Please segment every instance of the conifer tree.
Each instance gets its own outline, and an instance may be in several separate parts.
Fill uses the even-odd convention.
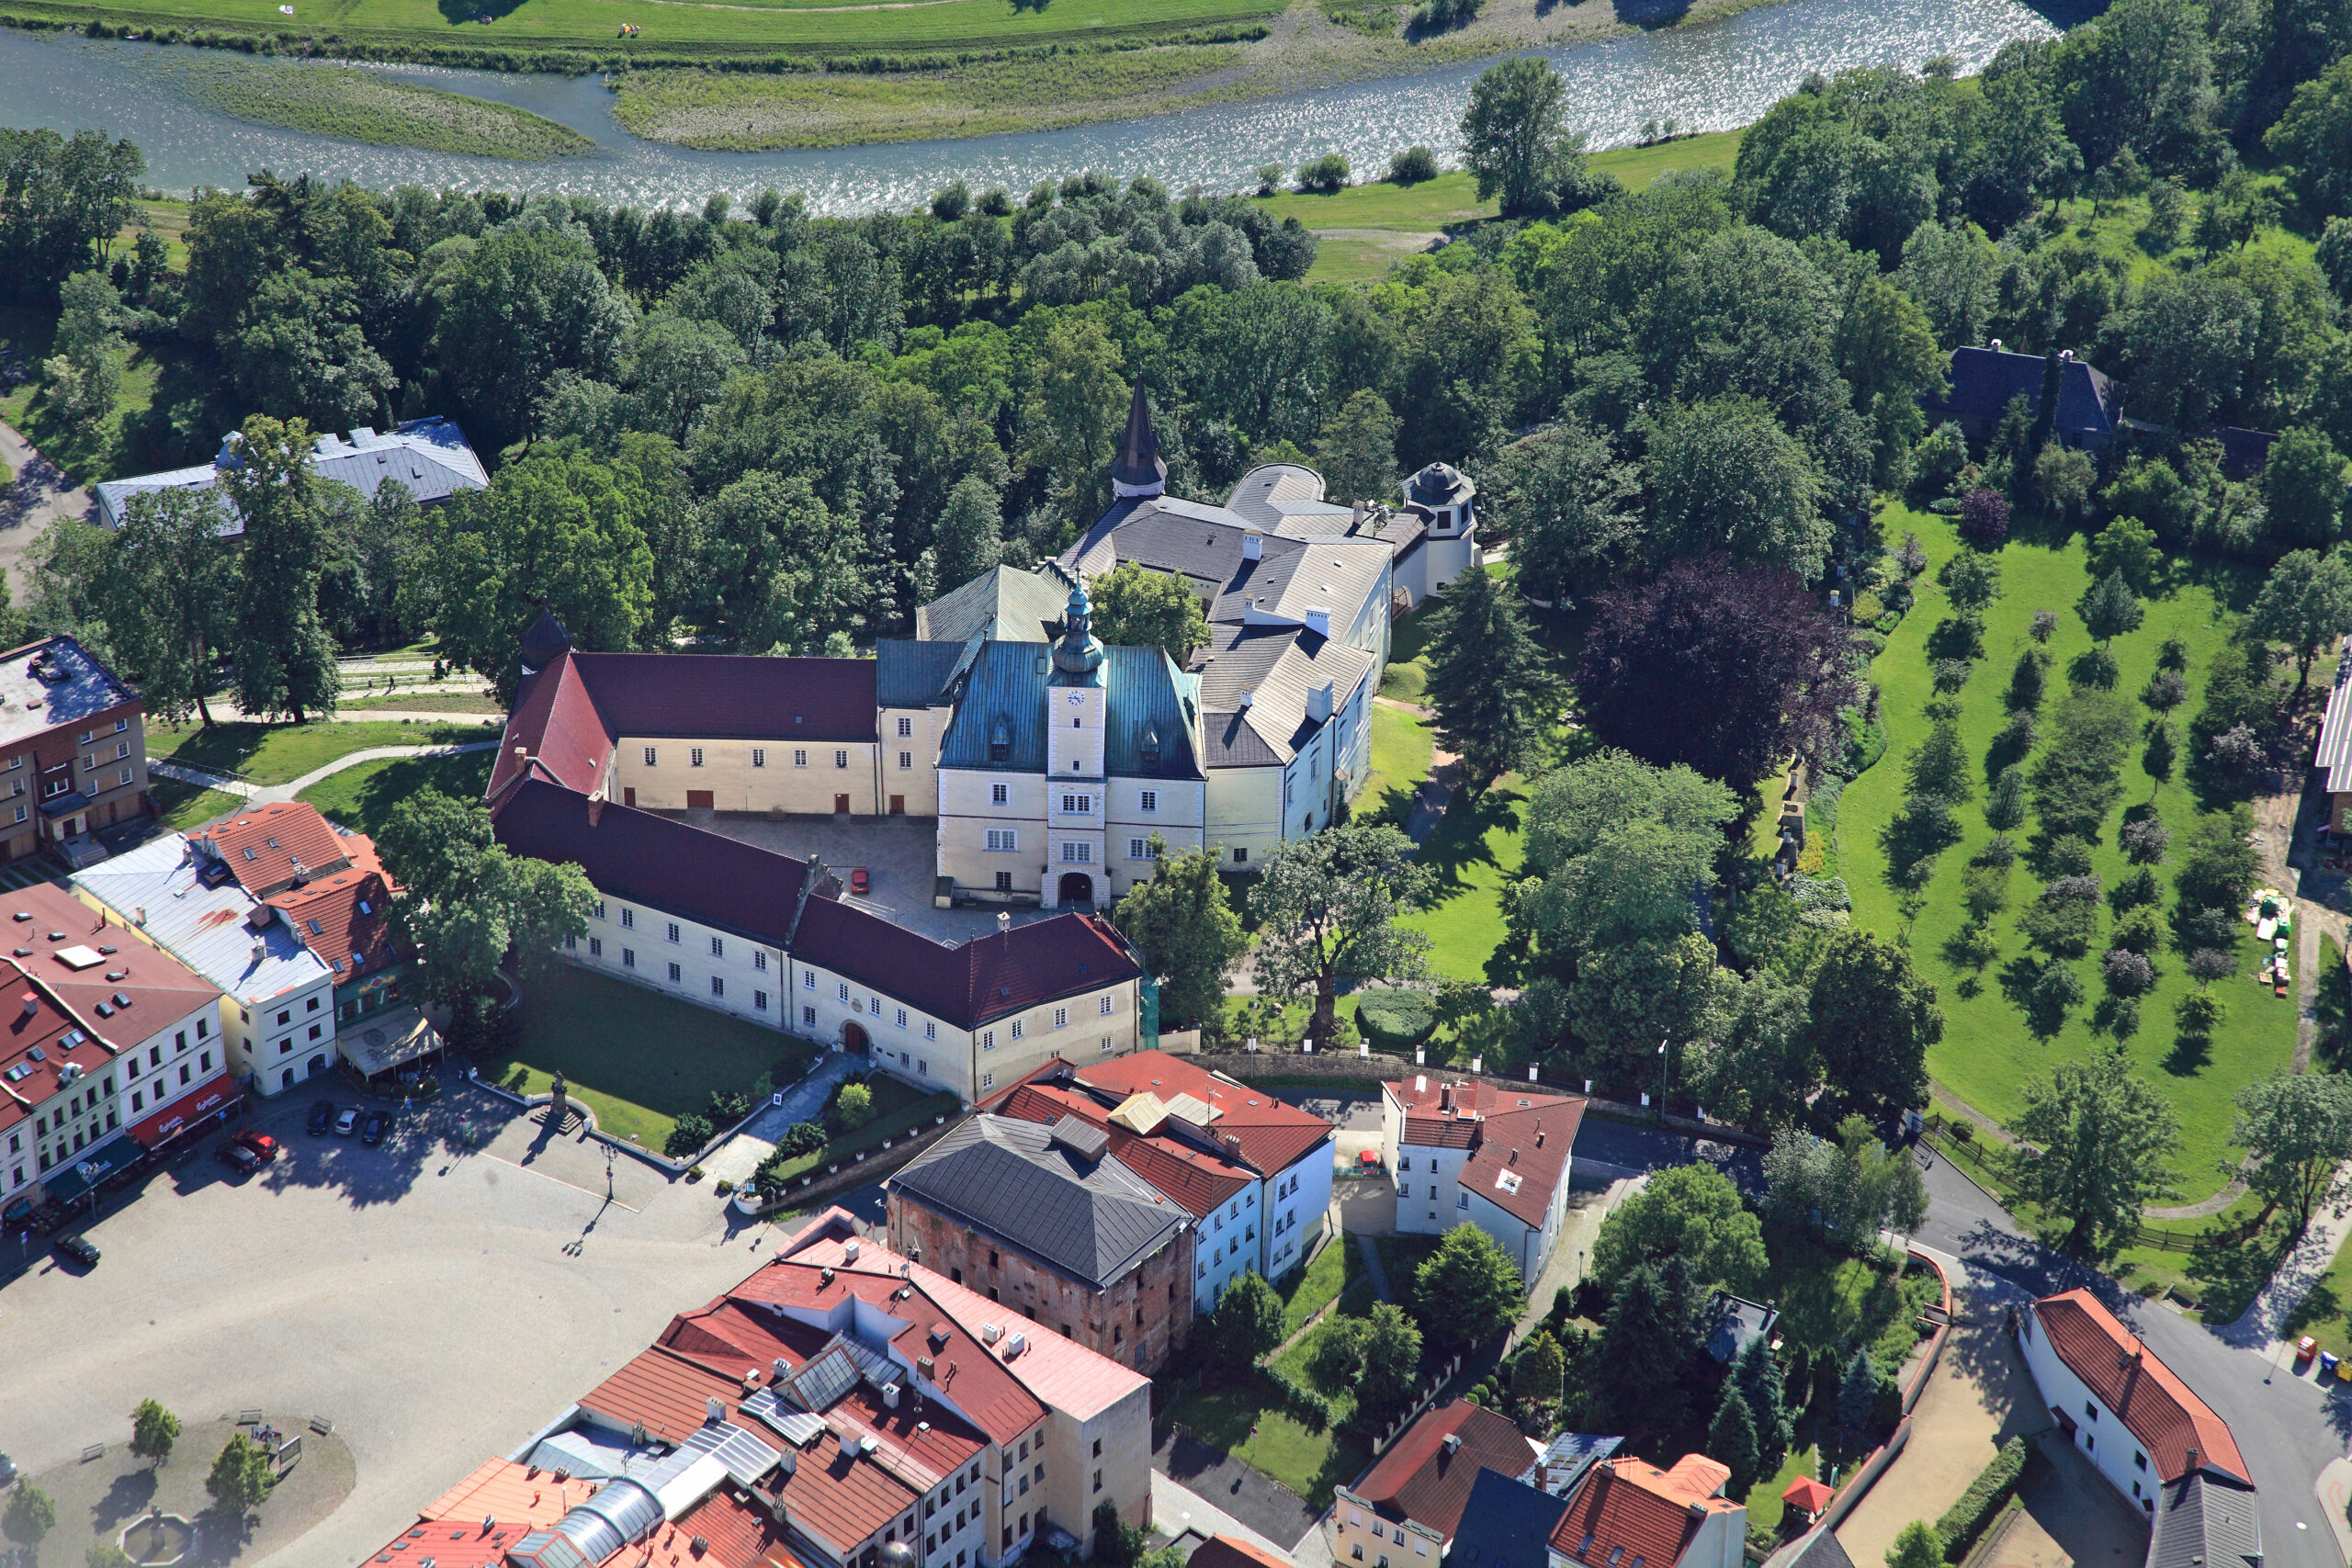
[[[1560,692],[1544,651],[1532,637],[1513,592],[1482,567],[1475,566],[1450,584],[1438,614],[1426,700],[1436,715],[1440,741],[1460,757],[1464,781],[1474,794],[1482,792],[1500,775],[1528,763],[1549,735]]]

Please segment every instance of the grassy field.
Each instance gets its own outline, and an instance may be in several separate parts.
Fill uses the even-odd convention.
[[[1521,874],[1523,843],[1518,775],[1508,775],[1474,802],[1458,795],[1417,858],[1439,874],[1438,903],[1399,922],[1425,931],[1431,939],[1430,964],[1439,979],[1499,981],[1499,966],[1510,964],[1501,902],[1504,889]]]
[[[1353,1237],[1341,1232],[1317,1254],[1304,1269],[1295,1269],[1275,1284],[1285,1304],[1284,1336],[1295,1333],[1317,1311],[1344,1297],[1350,1309],[1360,1311],[1370,1303],[1370,1281]]]
[[[479,799],[486,787],[496,753],[485,751],[460,755],[386,759],[362,763],[334,774],[301,793],[297,798],[313,805],[334,821],[372,836],[379,832],[394,807],[418,791],[430,786],[460,800]]]
[[[530,161],[589,152],[595,143],[567,126],[515,107],[391,79],[374,72],[344,67],[266,65],[218,55],[175,63],[164,78],[207,107],[243,119],[356,141]]]
[[[1938,860],[1916,919],[1906,920],[1898,891],[1887,884],[1880,836],[1904,798],[1903,760],[1930,728],[1921,708],[1930,694],[1928,633],[1945,614],[1933,572],[1959,547],[1947,519],[1894,507],[1881,519],[1891,539],[1916,529],[1931,558],[1919,602],[1873,665],[1891,740],[1884,759],[1848,788],[1838,811],[1838,841],[1857,921],[1888,936],[1906,936],[1914,961],[1938,987],[1947,1022],[1942,1043],[1929,1053],[1929,1071],[1955,1095],[1997,1119],[2022,1109],[2021,1086],[2064,1061],[2086,1059],[2104,1043],[2092,1035],[2086,1001],[2052,1039],[2037,1039],[2004,987],[2004,971],[2029,954],[2015,917],[2037,885],[2021,864],[2012,883],[2011,909],[1992,922],[2001,953],[1980,979],[1949,962],[1944,949],[1964,924],[1961,888],[1967,860],[1988,837],[1979,800],[1958,812],[1965,838]],[[2182,1121],[2182,1141],[2173,1164],[2184,1202],[2199,1199],[2220,1187],[2234,1092],[2289,1062],[2295,1039],[2295,1006],[2254,983],[2258,953],[2248,933],[2240,976],[2217,983],[2229,1015],[2206,1051],[2183,1046],[2173,1034],[2172,1004],[2189,987],[2177,954],[2159,954],[2159,986],[2141,1002],[2142,1031],[2127,1046],[2133,1066],[2173,1102]],[[2063,695],[2065,666],[2092,644],[2072,606],[2088,584],[2082,538],[2013,538],[1999,553],[2003,592],[1984,615],[1984,651],[1962,694],[1961,730],[1970,757],[1983,758],[2006,717],[2000,698],[2037,608],[2059,614],[2046,717]],[[2258,580],[2245,569],[2197,564],[2148,605],[2143,626],[2113,645],[2121,673],[2115,691],[2128,701],[2150,680],[2159,643],[2176,634],[2190,647],[2190,700],[2175,716],[2178,726],[2196,711],[2226,611],[2243,607]],[[2152,803],[2178,840],[2196,818],[2199,806],[2178,776],[2162,783],[2145,773],[2136,748],[2123,769],[2123,800],[2102,830],[2094,871],[2111,887],[2127,869],[2114,841],[2122,809]],[[2098,997],[2099,942],[2076,964],[2087,999]]]
[[[762,1073],[783,1084],[802,1077],[815,1051],[808,1043],[606,976],[563,965],[527,987],[521,1043],[512,1054],[483,1065],[486,1077],[520,1094],[546,1092],[555,1071],[563,1072],[569,1095],[591,1106],[603,1131],[658,1151],[681,1113],[707,1111],[713,1090],[749,1091]]]
[[[1356,803],[1357,815],[1402,824],[1409,814],[1414,791],[1430,774],[1435,742],[1428,722],[1400,710],[1375,704],[1372,717],[1372,763]]]
[[[161,811],[164,826],[175,830],[187,830],[231,811],[243,804],[242,797],[220,791],[209,789],[155,774],[151,781],[151,791]]]
[[[1283,1410],[1267,1405],[1263,1393],[1254,1386],[1228,1384],[1204,1387],[1183,1398],[1174,1413],[1175,1425],[1213,1446],[1223,1450],[1284,1485],[1316,1507],[1328,1506],[1337,1486],[1352,1482],[1371,1461],[1369,1440],[1358,1433],[1334,1427],[1314,1433]]]
[[[451,683],[435,684],[422,682],[413,686],[404,685],[390,692],[337,703],[339,713],[381,709],[412,712],[477,714],[488,716],[503,716],[506,708],[493,696]]]
[[[316,721],[298,726],[225,722],[207,730],[198,725],[150,727],[147,736],[149,758],[214,771],[241,773],[251,782],[265,785],[287,783],[356,751],[379,747],[465,744],[493,738],[480,725],[419,725],[388,721],[356,723]]]

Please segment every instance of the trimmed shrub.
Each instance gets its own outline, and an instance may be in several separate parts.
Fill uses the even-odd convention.
[[[2024,1437],[2011,1437],[1956,1503],[1937,1522],[1936,1530],[1944,1541],[1946,1562],[1956,1563],[1962,1562],[1985,1527],[1996,1517],[2017,1488],[2029,1451]]]
[[[1436,1021],[1432,999],[1427,993],[1415,990],[1385,990],[1361,993],[1357,1011],[1358,1025],[1374,1044],[1384,1046],[1412,1046],[1429,1038]]]
[[[664,1154],[673,1159],[685,1157],[697,1152],[709,1142],[713,1134],[712,1123],[703,1113],[689,1111],[678,1117],[664,1145]]]
[[[1438,177],[1440,168],[1434,153],[1427,145],[1416,145],[1392,154],[1388,176],[1389,181],[1403,187]]]

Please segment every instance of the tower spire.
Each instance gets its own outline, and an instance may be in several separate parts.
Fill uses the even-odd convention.
[[[1111,476],[1115,498],[1142,498],[1161,496],[1165,490],[1167,464],[1159,455],[1157,435],[1152,423],[1144,387],[1139,379],[1133,388],[1129,415]]]

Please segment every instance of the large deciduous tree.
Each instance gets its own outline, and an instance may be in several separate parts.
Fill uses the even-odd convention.
[[[1513,1322],[1524,1306],[1525,1294],[1517,1265],[1486,1232],[1465,1221],[1446,1232],[1435,1251],[1420,1264],[1414,1281],[1419,1320],[1440,1346],[1464,1352]]]
[[[1590,1279],[1610,1293],[1634,1269],[1679,1257],[1698,1287],[1715,1287],[1744,1296],[1760,1285],[1769,1264],[1760,1224],[1727,1176],[1713,1166],[1697,1163],[1667,1168],[1653,1174],[1647,1183],[1608,1213],[1593,1244]]]
[[[1765,566],[1736,567],[1718,556],[1673,561],[1652,581],[1599,594],[1584,647],[1577,691],[1594,738],[1662,766],[1682,763],[1743,792],[1793,752],[1818,758],[1843,734],[1839,713],[1857,698],[1845,631],[1821,611],[1794,573]]]
[[[1176,1026],[1195,1024],[1218,1013],[1224,1004],[1226,974],[1248,953],[1250,944],[1238,914],[1231,908],[1214,847],[1168,855],[1159,834],[1150,839],[1155,863],[1151,878],[1135,884],[1117,905],[1113,923],[1142,951],[1146,963],[1159,983],[1162,1019]]]
[[[1721,551],[1739,561],[1787,570],[1806,580],[1819,575],[1832,537],[1824,508],[1828,488],[1812,454],[1780,424],[1770,406],[1756,397],[1735,393],[1688,404],[1672,404],[1664,412],[1648,452],[1647,479],[1654,500],[1652,553],[1662,560]]]
[[[1434,711],[1440,740],[1460,758],[1464,780],[1475,795],[1504,773],[1528,766],[1548,740],[1562,694],[1546,653],[1532,634],[1514,592],[1475,559],[1471,570],[1456,578],[1442,599],[1430,628],[1432,645],[1425,700]]]
[[[431,358],[453,393],[477,443],[495,451],[531,434],[537,398],[558,371],[570,370],[594,380],[609,380],[635,317],[627,298],[612,285],[579,231],[548,226],[510,226],[488,231],[429,284],[438,304]]]
[[[239,705],[250,716],[289,716],[299,724],[308,714],[331,715],[339,691],[335,643],[320,617],[317,600],[322,559],[318,484],[310,466],[312,433],[300,418],[283,423],[257,414],[245,422],[232,463],[221,471],[220,485],[242,521],[244,539],[233,646]]]
[[[2290,701],[2300,701],[2307,687],[2310,671],[2317,656],[2352,629],[2352,566],[2347,564],[2341,550],[2318,551],[2303,549],[2288,552],[2274,564],[2248,615],[2247,630],[2265,640],[2285,645],[2296,663],[2298,678]]]
[[[227,519],[216,491],[169,488],[133,497],[113,538],[109,570],[96,583],[114,650],[139,686],[148,713],[168,723],[180,723],[194,710],[208,729],[214,724],[207,704],[216,650],[232,626],[239,557],[219,536]]]
[[[1254,1366],[1282,1343],[1284,1321],[1283,1303],[1271,1285],[1255,1271],[1244,1271],[1229,1280],[1219,1295],[1210,1326],[1219,1357],[1229,1368],[1242,1371]]]
[[[2055,1244],[2075,1259],[2103,1260],[2137,1232],[2143,1205],[2172,1193],[2168,1159],[2178,1143],[2178,1119],[2169,1101],[2132,1071],[2120,1043],[2090,1060],[2066,1064],[2024,1086],[2025,1107],[2010,1126],[2028,1144],[2017,1163],[2021,1191],[2050,1217]]]
[[[1487,479],[1481,518],[1510,539],[1517,581],[1532,598],[1555,604],[1607,582],[1641,553],[1642,525],[1637,504],[1641,488],[1639,468],[1620,460],[1606,439],[1586,421],[1573,417],[1504,448]]]
[[[378,840],[383,862],[401,889],[393,902],[393,918],[419,951],[427,989],[436,999],[450,1003],[482,993],[492,984],[498,965],[511,950],[527,964],[548,961],[564,938],[584,936],[595,893],[579,866],[515,856],[493,841],[489,813],[480,803],[457,801],[428,786],[396,806]]]
[[[1182,577],[1128,560],[1087,585],[1092,607],[1091,630],[1106,646],[1160,648],[1181,670],[1195,650],[1209,641],[1210,634],[1200,597]]]
[[[1260,930],[1252,964],[1261,988],[1274,995],[1312,995],[1311,1038],[1328,1043],[1333,1027],[1338,978],[1343,975],[1360,978],[1413,979],[1426,975],[1429,938],[1397,923],[1396,916],[1424,905],[1435,889],[1435,874],[1413,859],[1413,841],[1392,825],[1374,823],[1334,827],[1281,846],[1271,855],[1248,897]]]
[[[2253,1164],[2242,1172],[2249,1190],[2285,1214],[2290,1237],[2300,1239],[2313,1215],[2323,1206],[2340,1206],[2352,1192],[2352,1185],[2340,1175],[2346,1161],[2352,1158],[2352,1078],[2339,1072],[2281,1072],[2249,1084],[2238,1092],[2230,1142],[2246,1149]],[[2234,1177],[2242,1173],[2235,1162],[2228,1162],[2223,1173]]]
[[[1540,217],[1555,209],[1560,185],[1575,176],[1583,164],[1583,137],[1567,130],[1566,85],[1548,62],[1538,55],[1521,55],[1490,67],[1475,81],[1461,123],[1465,164],[1476,177],[1480,200],[1499,197],[1504,217]]]
[[[1896,1111],[1924,1104],[1927,1091],[1926,1051],[1942,1037],[1944,1022],[1934,985],[1921,977],[1913,967],[1908,952],[1865,931],[1849,928],[1831,941],[1813,982],[1811,1010],[1813,1028],[1829,1083],[1860,1107]]]

